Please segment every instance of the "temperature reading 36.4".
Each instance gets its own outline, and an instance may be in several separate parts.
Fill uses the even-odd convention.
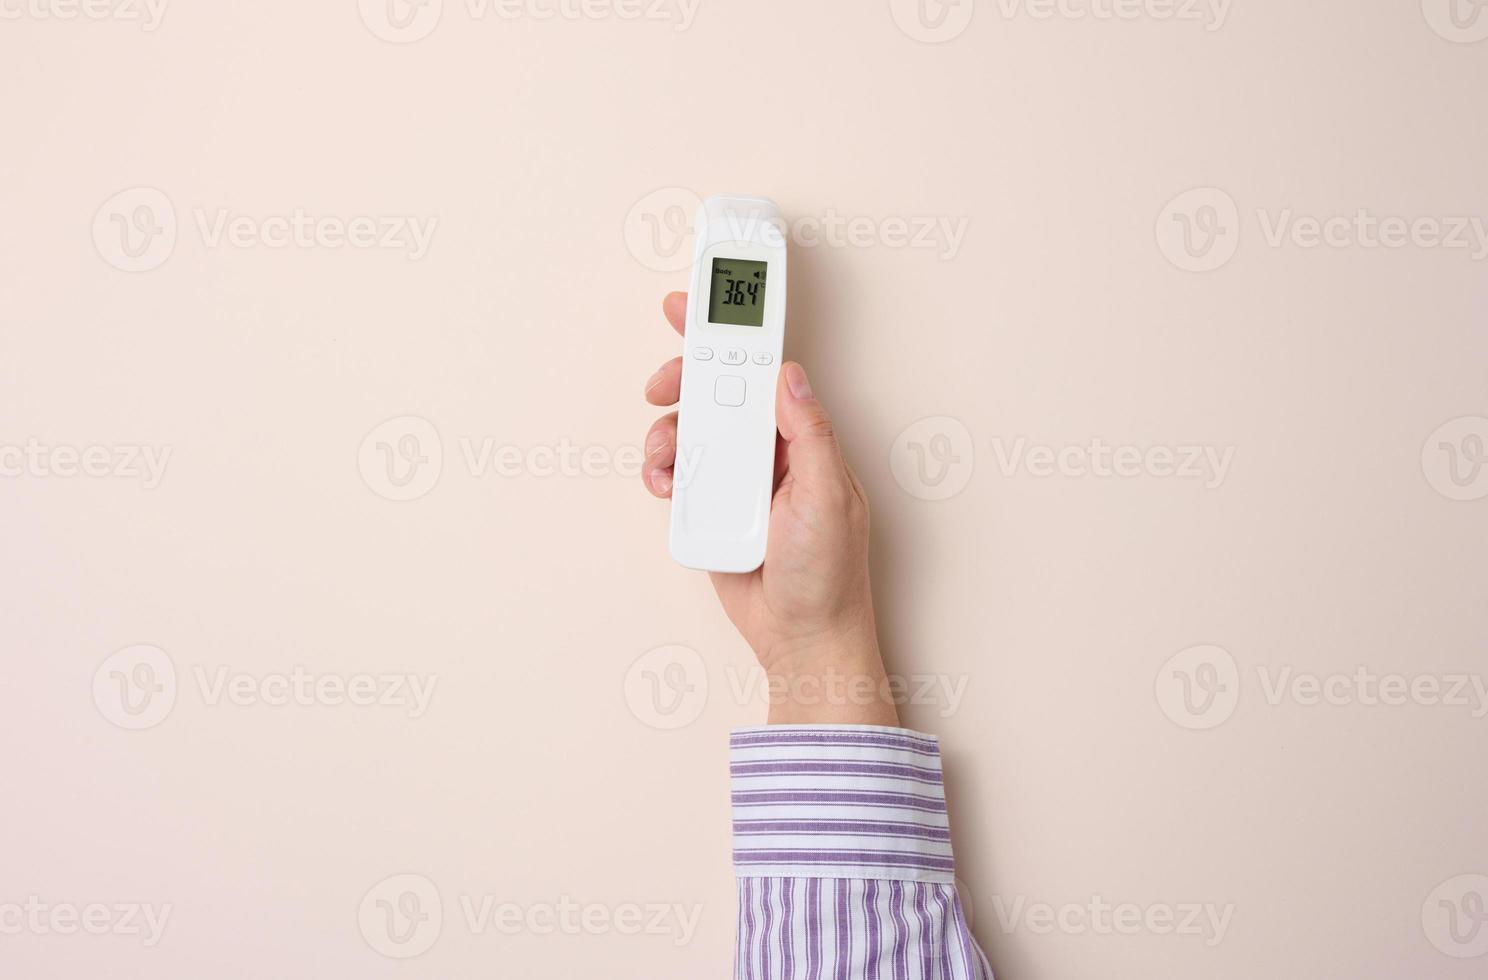
[[[714,258],[712,265],[712,277],[708,322],[719,324],[759,327],[763,325],[767,262],[720,258]]]

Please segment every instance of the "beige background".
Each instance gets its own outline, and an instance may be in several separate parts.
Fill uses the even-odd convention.
[[[1483,110],[1488,48],[1434,3],[1235,0],[1221,23],[1169,18],[1155,1],[1132,18],[1037,16],[1010,1],[950,9],[942,34],[922,29],[913,4],[701,1],[685,31],[675,3],[654,8],[665,20],[538,16],[548,5],[480,19],[455,0],[425,38],[382,40],[377,3],[173,3],[154,31],[113,16],[56,19],[46,0],[26,0],[1,23],[0,447],[44,447],[0,480],[0,734],[7,749],[0,823],[0,906],[171,905],[155,946],[117,920],[99,937],[1,917],[0,974],[9,977],[721,977],[731,968],[732,911],[725,748],[727,729],[761,719],[745,649],[716,608],[706,581],[667,559],[664,508],[621,475],[653,414],[639,398],[646,376],[680,346],[659,318],[659,297],[684,281],[648,239],[693,192],[766,193],[794,219],[862,218],[856,239],[793,249],[788,352],[808,365],[875,504],[876,583],[892,670],[943,692],[905,707],[907,721],[945,739],[959,867],[979,936],[1003,980],[1166,977],[1480,978],[1488,928],[1471,917],[1488,875],[1485,725],[1471,703],[1432,703],[1427,683],[1483,682],[1488,471],[1468,466],[1488,431],[1488,265],[1469,248],[1268,243],[1280,217],[1488,218]],[[298,208],[317,218],[410,216],[438,221],[426,256],[386,248],[241,246],[203,236],[222,209],[257,226]],[[409,674],[436,685],[427,710],[315,700],[278,706],[213,693],[221,671],[272,686],[297,667],[319,678]],[[1002,465],[1015,446],[1086,447],[1232,451],[1222,481],[1176,475],[1099,476]],[[1014,911],[1089,903],[1233,908],[1224,937],[1032,924]],[[170,449],[164,477],[56,475],[89,446]],[[177,684],[140,717],[124,713],[114,670],[133,678],[138,644],[163,650]],[[174,249],[153,269],[128,273],[117,223],[153,201],[144,224],[177,231]],[[432,883],[443,925],[398,944],[377,901],[431,913],[406,873]],[[898,247],[897,222],[965,227],[959,249]],[[1405,705],[1370,704],[1359,670],[1425,680]],[[412,438],[425,462],[402,503],[381,464]],[[1339,706],[1267,687],[1300,674],[1331,682]],[[576,933],[534,934],[563,899],[591,911]],[[465,455],[519,446],[514,468],[474,472]],[[587,447],[588,462],[548,476],[542,452]],[[656,903],[701,910],[695,934],[647,909]],[[1227,687],[1213,702],[1182,700],[1183,678]],[[516,904],[506,933],[465,911]],[[1221,235],[1180,248],[1183,216]]]

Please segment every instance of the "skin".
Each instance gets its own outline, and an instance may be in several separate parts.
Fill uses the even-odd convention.
[[[887,679],[877,638],[869,574],[869,507],[863,488],[843,458],[830,417],[814,394],[802,365],[787,361],[780,372],[776,395],[777,428],[776,479],[764,566],[749,574],[709,573],[727,617],[752,648],[771,682],[769,724],[853,724],[898,726],[897,712],[887,693]],[[654,497],[670,498],[676,449],[677,412],[659,417],[647,434],[642,479]],[[652,406],[674,406],[680,397],[682,357],[665,362],[646,383],[645,397]],[[662,301],[666,319],[679,334],[684,333],[687,293],[673,292]]]

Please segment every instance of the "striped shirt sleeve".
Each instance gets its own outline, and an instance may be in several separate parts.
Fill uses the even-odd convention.
[[[937,739],[900,729],[865,726],[771,726],[738,730],[731,737],[731,779],[735,869],[738,879],[739,919],[735,977],[742,980],[992,980],[991,968],[970,934],[957,891]]]

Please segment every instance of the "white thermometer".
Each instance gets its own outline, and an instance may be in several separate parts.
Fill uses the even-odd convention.
[[[777,205],[765,198],[714,196],[702,202],[695,224],[695,248],[686,321],[670,529],[670,553],[681,565],[702,570],[741,573],[756,570],[764,561],[773,486],[776,437],[775,398],[783,344],[786,306],[786,245]]]

